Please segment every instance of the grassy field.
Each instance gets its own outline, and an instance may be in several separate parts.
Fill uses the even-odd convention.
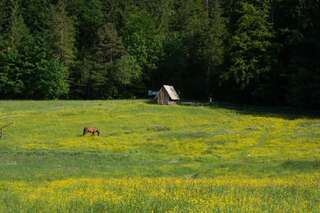
[[[272,109],[245,107],[205,106],[161,106],[149,104],[142,101],[0,101],[0,126],[13,121],[13,125],[5,129],[3,137],[0,141],[0,212],[238,212],[309,212],[320,212],[320,117],[309,114],[303,115],[282,109]],[[81,136],[84,126],[94,126],[100,128],[101,136]]]

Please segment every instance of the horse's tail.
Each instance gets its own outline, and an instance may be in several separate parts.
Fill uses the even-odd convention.
[[[86,134],[87,130],[87,128],[84,128],[83,131],[83,136]]]

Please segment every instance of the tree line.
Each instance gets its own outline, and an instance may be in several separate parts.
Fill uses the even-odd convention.
[[[315,108],[320,106],[320,0],[121,0],[0,0],[0,98],[5,99],[100,99],[144,97],[147,89],[157,89],[163,84],[173,84],[184,98],[205,99],[210,96],[219,100],[235,102],[302,106]]]

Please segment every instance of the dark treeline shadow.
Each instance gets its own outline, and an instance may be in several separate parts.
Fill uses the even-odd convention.
[[[220,102],[209,103],[205,101],[182,100],[177,104],[184,106],[191,106],[195,107],[200,106],[206,106],[212,109],[222,108],[225,109],[236,111],[237,113],[257,116],[268,117],[272,117],[281,118],[289,120],[293,120],[301,118],[315,119],[320,118],[320,111],[311,109],[299,108],[283,106],[270,106],[252,105],[242,104],[236,103],[238,104],[227,102]],[[158,104],[154,101],[151,100],[146,103],[153,104]]]
[[[313,119],[320,118],[320,111],[318,110],[306,109],[302,108],[288,107],[274,106],[276,107],[270,106],[262,106],[252,105],[236,104],[221,102],[216,102],[207,106],[211,108],[223,108],[233,110],[241,114],[245,114],[258,116],[269,117],[274,117],[281,118],[289,120],[293,120],[301,118],[306,118]]]

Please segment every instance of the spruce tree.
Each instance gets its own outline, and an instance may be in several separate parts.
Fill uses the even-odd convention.
[[[134,57],[129,56],[122,43],[122,39],[119,36],[113,24],[107,23],[99,29],[98,33],[99,41],[96,50],[96,71],[99,71],[103,76],[105,81],[103,86],[104,96],[113,97],[119,97],[119,90],[122,86],[129,85],[133,80],[137,79],[140,75],[140,67],[138,66]]]
[[[75,57],[75,51],[76,51],[75,47],[76,33],[74,21],[72,17],[67,14],[66,9],[65,0],[58,0],[57,4],[52,7],[50,17],[49,28],[49,32],[51,37],[52,53],[54,58],[55,58],[68,67],[74,63]]]
[[[21,56],[21,49],[25,48],[26,42],[30,36],[29,31],[24,22],[20,9],[18,2],[14,0],[10,0],[8,1],[0,1],[0,17],[1,15],[0,24],[0,93],[1,97],[6,98],[19,98],[23,97],[23,93],[25,88],[24,79],[25,70],[22,63]]]
[[[124,86],[130,84],[133,80],[138,78],[140,74],[140,69],[133,57],[129,56],[122,43],[121,37],[118,35],[117,31],[112,23],[107,23],[98,30],[98,41],[91,53],[86,56],[85,61],[82,65],[80,86],[85,91],[83,95],[87,98],[117,98],[119,95],[119,89]]]
[[[229,71],[225,73],[224,77],[227,79],[234,79],[237,84],[243,89],[247,87],[250,83],[259,82],[259,80],[263,75],[267,75],[271,68],[272,59],[271,56],[271,52],[273,33],[272,27],[268,19],[269,17],[267,0],[264,0],[264,4],[260,7],[254,4],[244,1],[240,2],[240,7],[237,12],[238,17],[239,17],[235,25],[235,29],[232,33],[232,36],[230,42],[230,64]]]
[[[209,21],[206,39],[205,44],[206,48],[204,53],[206,58],[207,68],[206,78],[207,88],[208,95],[213,95],[213,89],[219,85],[220,77],[223,73],[222,66],[224,62],[225,50],[225,43],[227,36],[228,38],[228,33],[226,27],[226,21],[222,14],[222,9],[220,5],[220,0],[210,1],[209,8]]]

